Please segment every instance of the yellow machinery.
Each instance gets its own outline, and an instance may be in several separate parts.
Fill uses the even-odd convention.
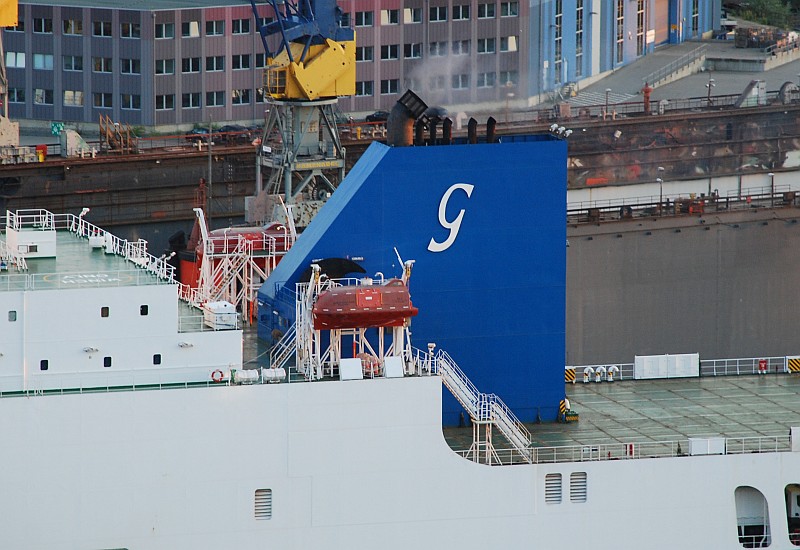
[[[356,74],[354,30],[345,25],[345,16],[335,0],[267,0],[265,4],[256,4],[256,0],[250,0],[267,59],[263,89],[266,96],[268,109],[265,115],[265,129],[257,156],[257,179],[255,196],[246,201],[246,219],[251,222],[262,222],[273,219],[285,211],[276,196],[283,195],[287,203],[294,204],[295,223],[303,227],[344,177],[345,160],[336,119],[338,97],[355,95]]]

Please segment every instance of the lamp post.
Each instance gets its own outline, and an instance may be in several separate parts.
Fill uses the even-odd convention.
[[[715,85],[715,81],[713,78],[709,78],[707,85],[706,83],[707,91],[707,98],[708,106],[712,105],[711,104],[711,97],[712,89]]]
[[[663,216],[663,180],[662,176],[665,169],[661,166],[657,167],[658,176],[656,180],[659,184],[660,195],[659,204],[659,211]]]
[[[774,194],[775,190],[774,183],[774,173],[770,172],[766,175],[768,175],[770,179],[770,200],[771,206],[774,206]]]
[[[514,93],[509,90],[506,94],[506,98],[505,121],[507,125],[509,121],[510,100],[514,97]],[[513,86],[513,82],[509,79],[505,84],[505,89],[510,90]]]

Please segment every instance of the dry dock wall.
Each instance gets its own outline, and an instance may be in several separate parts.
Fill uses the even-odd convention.
[[[633,361],[635,355],[699,352],[701,359],[794,355],[800,353],[800,342],[797,337],[800,297],[797,286],[800,270],[800,210],[790,207],[760,209],[677,218],[643,218],[599,225],[581,225],[568,227],[566,363],[576,365]]]

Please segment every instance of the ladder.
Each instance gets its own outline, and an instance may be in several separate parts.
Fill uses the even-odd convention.
[[[438,350],[433,362],[436,370],[447,388],[465,409],[469,414],[474,426],[474,440],[473,444],[474,456],[478,458],[479,451],[484,452],[485,460],[490,463],[494,460],[499,460],[491,442],[491,426],[497,427],[516,452],[528,463],[534,461],[530,445],[531,437],[530,433],[514,414],[497,395],[480,393],[475,386],[452,358],[442,350]],[[481,438],[479,426],[486,426],[485,438]]]

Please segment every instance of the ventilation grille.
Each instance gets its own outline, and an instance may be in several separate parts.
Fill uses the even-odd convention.
[[[259,489],[255,491],[255,506],[254,510],[255,514],[255,519],[262,520],[267,520],[272,518],[272,489]]]
[[[561,503],[562,499],[562,474],[547,474],[545,477],[545,502],[553,504]]]
[[[586,472],[575,472],[570,474],[570,501],[576,503],[582,503],[587,501],[587,476]]]

